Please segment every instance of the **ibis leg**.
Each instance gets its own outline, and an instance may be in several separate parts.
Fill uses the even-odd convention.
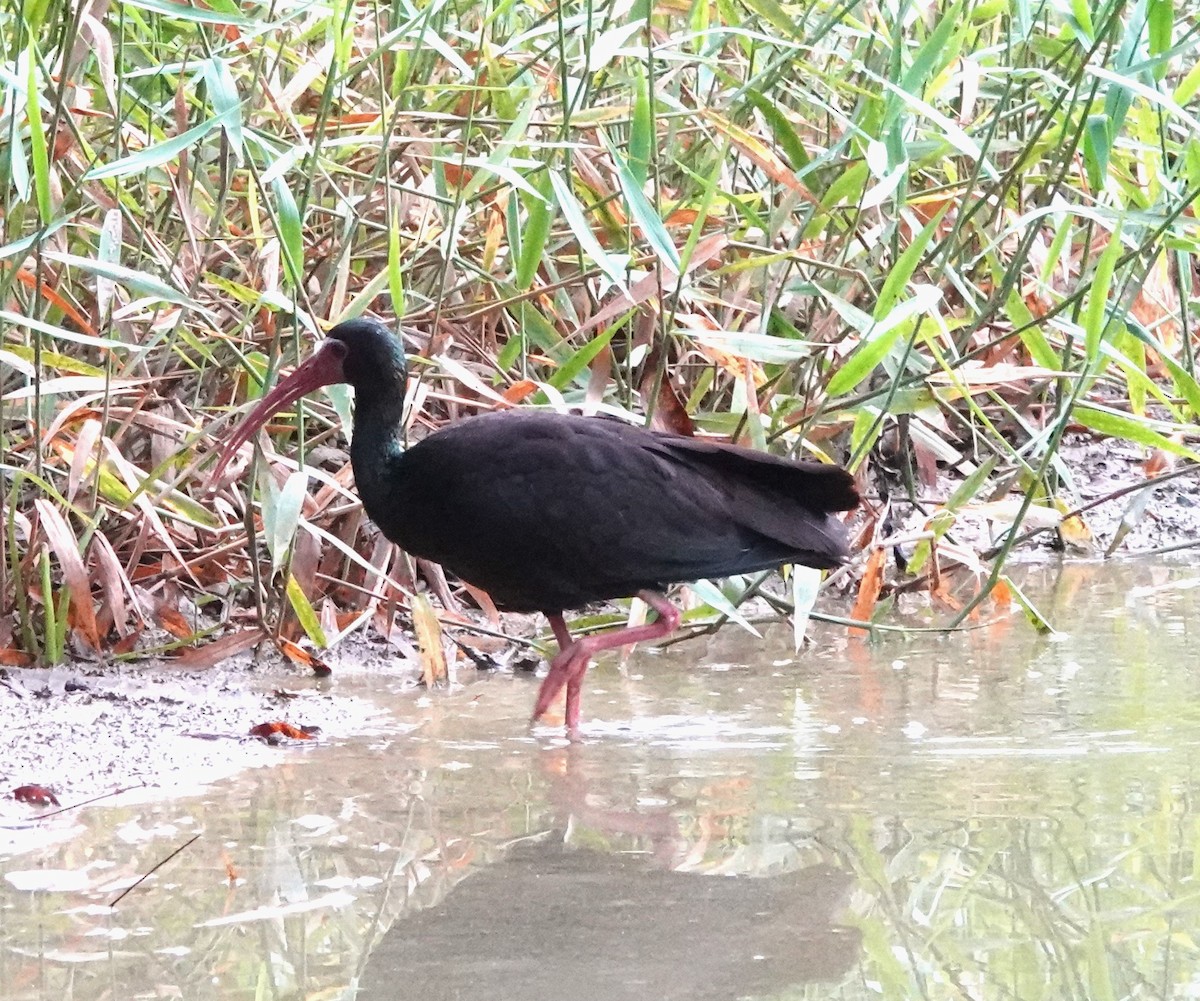
[[[547,617],[556,640],[559,646],[560,652],[564,650],[574,642],[565,623],[562,612],[552,614],[546,613]]]
[[[571,639],[561,615],[547,615],[561,651],[551,662],[550,670],[539,691],[532,719],[535,723],[546,711],[562,689],[566,687],[566,724],[568,731],[576,730],[579,722],[583,679],[591,658],[600,652],[666,636],[677,628],[682,614],[665,596],[657,592],[643,591],[637,595],[657,613],[658,618],[653,622],[638,626],[627,627],[575,640]]]

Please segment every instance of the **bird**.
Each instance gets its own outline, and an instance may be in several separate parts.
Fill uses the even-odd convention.
[[[333,325],[318,348],[225,435],[211,479],[218,483],[229,461],[269,418],[319,387],[348,382],[355,397],[350,453],[355,485],[366,513],[385,537],[413,556],[428,559],[489,596],[499,610],[545,614],[558,645],[536,699],[531,724],[539,720],[564,690],[567,733],[578,734],[584,676],[591,659],[602,651],[665,637],[679,627],[681,612],[664,594],[667,585],[773,569],[787,563],[832,570],[848,558],[847,532],[837,513],[853,510],[860,501],[853,476],[838,464],[792,460],[741,446],[658,431],[610,415],[591,416],[525,407],[481,414],[447,425],[406,448],[401,439],[408,363],[401,341],[379,320],[363,316]],[[656,620],[577,638],[571,636],[563,612],[600,602],[638,596],[657,614]]]

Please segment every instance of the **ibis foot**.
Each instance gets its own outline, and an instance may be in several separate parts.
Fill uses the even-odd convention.
[[[531,721],[531,725],[539,720],[562,690],[566,689],[565,725],[569,735],[576,735],[579,726],[583,680],[589,663],[593,656],[603,651],[665,637],[677,629],[681,620],[681,613],[663,594],[645,589],[637,595],[658,614],[654,622],[636,626],[624,627],[604,633],[572,640],[561,613],[546,613],[560,650],[551,662],[550,669],[540,688]]]

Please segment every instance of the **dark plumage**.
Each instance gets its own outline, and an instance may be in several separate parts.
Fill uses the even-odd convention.
[[[834,513],[854,508],[859,500],[850,474],[834,465],[790,461],[736,446],[659,433],[617,420],[524,409],[483,415],[446,427],[404,451],[398,440],[407,370],[401,346],[380,323],[364,318],[335,326],[319,350],[267,395],[226,441],[217,472],[273,413],[321,385],[345,381],[355,386],[356,404],[351,454],[356,483],[366,511],[388,538],[412,554],[436,561],[460,578],[488,592],[501,609],[546,612],[561,647],[539,696],[535,719],[564,685],[568,689],[567,726],[576,726],[582,677],[591,654],[603,649],[664,635],[678,624],[678,612],[659,593],[666,584],[756,571],[794,562],[823,569],[838,565],[846,556],[846,533]],[[640,594],[660,613],[657,623],[574,641],[568,634],[560,613],[592,602]]]

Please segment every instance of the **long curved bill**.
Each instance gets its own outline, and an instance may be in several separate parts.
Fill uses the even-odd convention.
[[[278,383],[225,437],[218,462],[211,476],[213,482],[219,480],[227,464],[242,446],[276,413],[318,388],[345,381],[343,372],[344,344],[337,340],[325,340],[318,349],[285,378]]]

